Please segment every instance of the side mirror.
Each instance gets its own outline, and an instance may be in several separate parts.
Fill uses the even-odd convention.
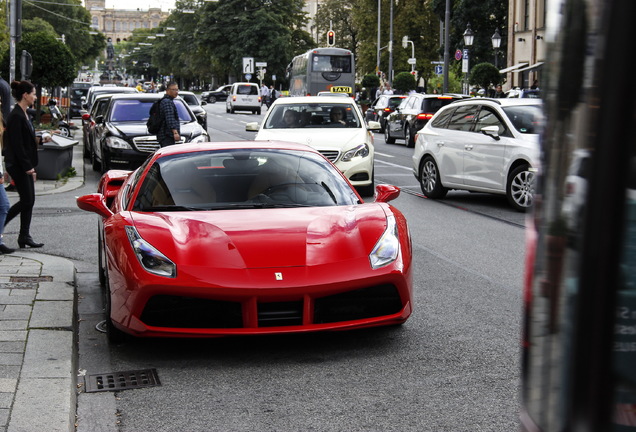
[[[207,105],[207,102],[205,101],[201,101],[201,106]]]
[[[488,126],[481,128],[481,132],[486,135],[491,137],[496,140],[500,140],[499,132],[499,128],[500,127],[492,125],[494,126]]]
[[[381,125],[379,122],[375,121],[369,121],[368,124],[367,129],[373,131],[378,131],[381,129]]]
[[[98,124],[100,124],[104,122],[104,118],[103,115],[102,115],[95,117],[95,122]]]
[[[395,199],[400,195],[401,190],[397,187],[392,185],[384,184],[380,184],[376,186],[375,202],[382,202],[386,203]]]
[[[83,210],[95,213],[104,218],[107,218],[113,215],[112,211],[107,207],[106,202],[104,195],[97,193],[89,194],[77,198],[76,202],[78,207]]]
[[[245,130],[251,132],[258,132],[260,126],[258,122],[249,122],[251,123],[247,123],[245,127]]]

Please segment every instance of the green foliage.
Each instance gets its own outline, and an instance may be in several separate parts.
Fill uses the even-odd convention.
[[[469,84],[473,85],[477,85],[484,89],[488,89],[491,85],[495,85],[501,83],[502,79],[501,75],[498,70],[493,64],[489,63],[480,63],[472,68],[470,72],[469,79]]]
[[[372,88],[376,88],[380,86],[380,81],[378,76],[374,74],[368,74],[363,77],[363,78],[361,82],[362,87],[364,87],[368,89]]]
[[[448,84],[448,93],[462,93],[462,79],[454,70],[449,71]],[[440,75],[432,78],[427,82],[426,93],[433,93],[435,89],[439,94],[443,93],[443,86],[444,80],[442,75]]]
[[[395,77],[393,81],[393,88],[402,94],[406,94],[410,91],[415,89],[416,85],[415,77],[411,73],[407,72],[399,72]]]

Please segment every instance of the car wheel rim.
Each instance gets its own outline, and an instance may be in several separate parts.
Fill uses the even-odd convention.
[[[407,144],[407,146],[410,142],[410,130],[407,125],[407,128],[405,132],[405,140]]]
[[[517,205],[524,208],[530,207],[532,205],[534,190],[534,173],[527,171],[523,171],[519,173],[511,180],[510,191],[512,198]]]
[[[435,189],[437,176],[437,170],[434,162],[430,161],[425,162],[422,172],[421,178],[421,182],[425,190],[430,193]]]

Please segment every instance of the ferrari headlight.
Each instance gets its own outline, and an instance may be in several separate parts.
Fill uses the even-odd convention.
[[[193,143],[201,143],[209,141],[209,137],[205,134],[202,134],[198,136],[193,138],[190,142]]]
[[[114,149],[132,149],[132,148],[129,143],[122,139],[117,137],[110,136],[106,138],[106,146],[107,146]]]
[[[176,277],[176,265],[169,259],[140,236],[136,229],[132,226],[126,226],[126,232],[134,252],[140,263],[144,269],[153,274],[160,276],[172,278]]]
[[[384,232],[374,247],[369,256],[371,267],[375,269],[385,266],[396,260],[399,252],[399,241],[397,227],[394,215],[387,216],[387,226]]]
[[[370,152],[369,147],[366,143],[358,146],[344,153],[341,160],[346,162],[351,161],[354,157],[359,157],[363,158],[369,156]]]

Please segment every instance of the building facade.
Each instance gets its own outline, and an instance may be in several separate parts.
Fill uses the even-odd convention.
[[[546,54],[545,43],[546,11],[546,0],[509,0],[508,31],[508,50],[507,55],[509,66],[499,71],[507,74],[506,88],[530,88],[536,80],[540,87],[543,66]]]
[[[115,43],[119,42],[131,36],[133,31],[138,28],[154,28],[159,26],[160,22],[164,20],[169,16],[169,12],[164,12],[159,8],[151,8],[147,10],[133,9],[135,10],[115,9],[105,9],[105,0],[85,0],[86,9],[91,13],[92,24],[92,28],[103,33],[107,39],[110,38]]]

